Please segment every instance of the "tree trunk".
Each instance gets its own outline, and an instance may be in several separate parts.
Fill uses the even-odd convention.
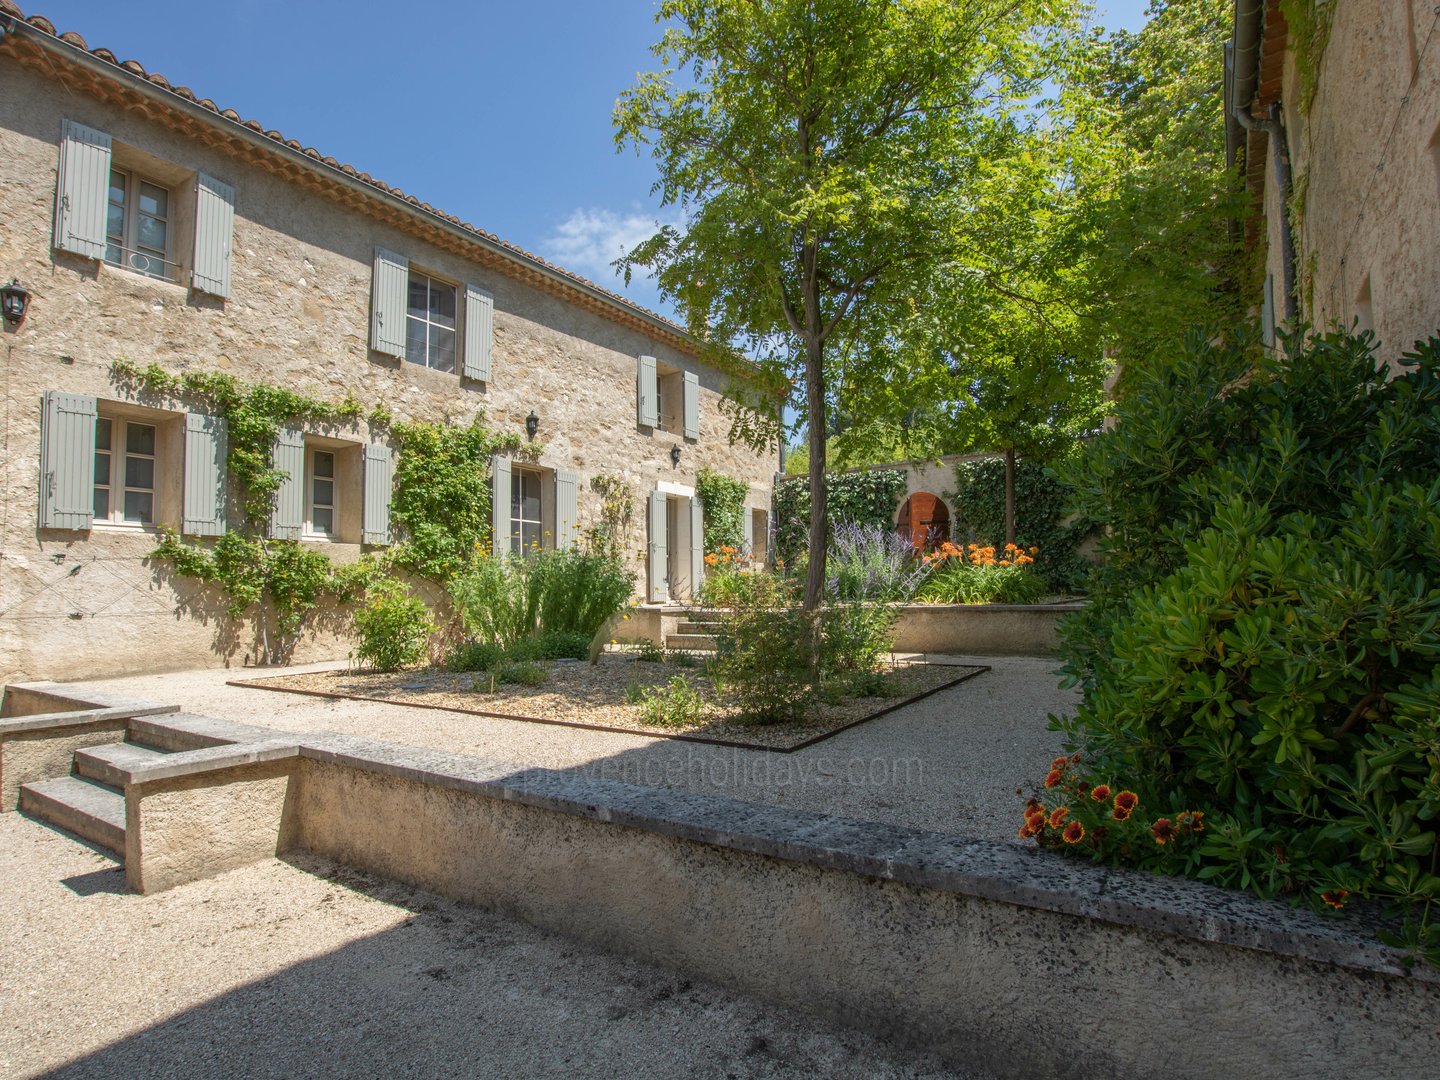
[[[1006,544],[1016,544],[1016,517],[1015,484],[1016,466],[1015,451],[1007,448],[1005,455],[1005,540]]]
[[[816,249],[811,243],[804,251],[805,272],[803,276],[806,362],[805,367],[808,419],[809,473],[811,504],[808,545],[808,566],[802,605],[807,617],[808,638],[806,656],[810,678],[818,683],[820,671],[821,615],[828,543],[828,528],[826,470],[826,401],[824,391],[822,317],[820,308],[819,285],[815,272]]]

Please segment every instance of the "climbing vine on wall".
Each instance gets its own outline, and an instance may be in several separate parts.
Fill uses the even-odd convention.
[[[1300,112],[1308,113],[1316,91],[1320,66],[1330,35],[1336,0],[1280,0],[1280,7],[1287,25],[1289,47],[1295,59],[1296,70],[1300,85]]]
[[[697,474],[696,491],[703,505],[704,546],[707,552],[716,552],[727,546],[739,550],[744,546],[744,503],[749,489],[745,482],[725,476],[705,466]]]
[[[591,490],[601,498],[601,504],[597,520],[586,530],[586,544],[589,549],[616,559],[623,559],[634,510],[635,500],[629,484],[620,476],[609,474],[597,474],[590,479]]]
[[[497,436],[479,416],[468,426],[427,423],[396,424],[383,402],[366,412],[352,394],[339,403],[311,398],[287,389],[245,383],[223,372],[170,373],[155,363],[142,367],[122,358],[111,365],[112,381],[134,394],[162,398],[189,398],[225,420],[228,440],[227,466],[237,490],[240,522],[210,545],[186,543],[173,529],[164,528],[152,558],[169,563],[178,574],[217,586],[224,596],[227,613],[236,620],[254,612],[259,655],[268,664],[287,661],[311,613],[327,598],[341,605],[358,602],[397,567],[443,583],[477,552],[488,553],[490,529],[490,461],[497,452],[532,457],[540,448],[515,436]],[[293,541],[267,537],[272,504],[286,474],[274,467],[273,450],[280,428],[291,425],[352,424],[364,418],[374,434],[388,429],[402,452],[396,465],[390,518],[398,542],[385,552],[367,554],[354,564],[335,564],[327,555]]]
[[[895,514],[908,488],[903,470],[891,469],[831,474],[828,478],[827,515],[831,526],[843,521],[889,528],[894,524]],[[782,480],[775,488],[776,555],[788,562],[793,562],[807,551],[810,507],[810,491],[808,478],[795,477]]]
[[[1053,589],[1070,591],[1082,587],[1091,567],[1076,551],[1091,532],[1091,523],[1071,517],[1066,510],[1072,488],[1042,465],[1020,459],[1016,464],[1016,541],[1023,547],[1036,546],[1041,549],[1034,568],[1045,576]],[[1005,535],[1005,470],[1003,458],[961,462],[956,469],[956,489],[953,496],[954,518],[951,535],[957,542],[976,541],[982,544],[1003,544]]]
[[[399,542],[391,554],[396,564],[438,582],[446,582],[477,554],[489,554],[491,535],[491,459],[497,454],[531,457],[538,453],[538,444],[523,442],[518,435],[496,435],[479,416],[468,427],[435,423],[401,423],[391,428],[400,450],[395,469],[390,518]]]

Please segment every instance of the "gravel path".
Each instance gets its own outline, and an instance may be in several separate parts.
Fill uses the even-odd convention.
[[[938,1077],[983,1078],[795,1012],[768,1006],[713,986],[593,951],[517,923],[318,861],[261,864],[152,896],[131,895],[111,860],[16,813],[0,817],[0,1077],[54,1076],[67,1078],[396,1077]]]
[[[1060,748],[1060,737],[1047,729],[1046,714],[1074,709],[1075,694],[1057,689],[1053,660],[1030,658],[953,658],[957,662],[989,663],[993,670],[896,712],[855,727],[813,747],[787,755],[408,708],[376,702],[339,701],[227,686],[226,678],[278,673],[273,670],[196,671],[98,681],[95,686],[117,693],[179,704],[188,710],[293,732],[331,731],[484,757],[520,768],[569,769],[628,782],[702,791],[765,803],[956,834],[997,839],[1013,839],[1020,820],[1015,788],[1037,783]],[[293,670],[333,668],[333,664]]]

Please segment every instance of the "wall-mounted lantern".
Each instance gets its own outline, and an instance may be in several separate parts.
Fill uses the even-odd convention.
[[[525,421],[525,427],[528,438],[533,441],[537,435],[539,424],[539,417],[532,408]]]
[[[7,328],[17,327],[26,315],[32,294],[20,284],[17,279],[13,278],[10,283],[0,288],[0,313]]]

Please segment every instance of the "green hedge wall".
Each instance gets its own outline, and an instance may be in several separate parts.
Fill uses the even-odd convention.
[[[1072,488],[1042,465],[1021,460],[1016,462],[1016,542],[1024,547],[1037,546],[1040,550],[1035,568],[1044,574],[1053,589],[1069,592],[1082,587],[1091,567],[1076,551],[1094,529],[1086,520],[1065,521]],[[1002,545],[1005,540],[1005,470],[1003,458],[963,462],[956,468],[956,490],[951,501],[955,519],[952,523],[952,541]]]
[[[831,527],[842,521],[885,527],[892,525],[897,508],[904,497],[907,486],[903,470],[889,470],[828,474],[827,514]],[[778,484],[775,491],[776,556],[792,564],[807,554],[810,507],[810,487],[808,478],[787,478]]]

